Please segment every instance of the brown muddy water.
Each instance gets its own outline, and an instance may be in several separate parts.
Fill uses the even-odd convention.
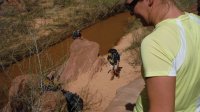
[[[8,89],[11,83],[11,80],[20,75],[27,74],[35,73],[39,73],[40,69],[48,71],[47,67],[48,68],[53,68],[62,63],[68,58],[69,54],[69,50],[70,44],[74,41],[70,38],[67,39],[55,45],[48,48],[48,49],[44,50],[37,55],[34,55],[30,57],[26,58],[21,61],[14,64],[9,67],[4,71],[0,72],[0,109],[7,100]],[[106,54],[108,49],[113,47],[125,33],[128,24],[128,20],[130,19],[129,13],[122,13],[111,17],[103,21],[97,23],[81,31],[84,38],[88,39],[89,40],[94,41],[100,44],[100,55]]]

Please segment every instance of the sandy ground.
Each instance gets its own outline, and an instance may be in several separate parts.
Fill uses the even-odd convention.
[[[83,98],[88,103],[90,103],[91,107],[94,107],[90,110],[87,111],[90,112],[103,112],[104,110],[109,104],[112,101],[116,94],[117,89],[126,85],[130,82],[139,77],[140,77],[140,66],[137,66],[133,67],[133,66],[129,64],[134,57],[135,56],[131,55],[130,51],[125,51],[126,48],[131,44],[133,40],[132,38],[132,34],[128,34],[128,35],[123,37],[115,48],[119,51],[121,56],[120,67],[122,67],[120,74],[120,78],[116,77],[112,80],[111,79],[112,74],[108,72],[110,68],[109,62],[108,64],[103,65],[101,71],[98,72],[92,75],[89,73],[85,73],[80,75],[77,80],[72,82],[68,85],[69,86],[64,87],[70,91],[75,92],[79,94],[84,94],[83,91],[88,91],[89,97]],[[94,103],[98,101],[100,105]],[[106,55],[103,57],[106,58]]]

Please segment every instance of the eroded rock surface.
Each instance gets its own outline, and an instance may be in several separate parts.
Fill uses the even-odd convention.
[[[140,77],[132,81],[128,84],[122,87],[117,90],[116,95],[112,101],[109,105],[105,110],[105,112],[132,112],[136,102],[137,98],[144,87],[144,82],[142,78]]]
[[[67,83],[65,82],[73,79],[74,81],[80,73],[81,74],[87,72],[93,65],[97,59],[98,57],[99,49],[99,45],[97,43],[93,42],[83,39],[75,39],[70,48],[70,56],[67,62],[66,63],[66,67],[65,65],[63,73],[60,76],[60,81],[63,83]]]

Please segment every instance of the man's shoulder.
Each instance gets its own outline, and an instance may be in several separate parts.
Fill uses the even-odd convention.
[[[154,29],[153,32],[146,36],[144,40],[143,41],[153,42],[151,41],[158,42],[166,42],[166,40],[170,40],[173,41],[174,39],[177,40],[179,38],[180,34],[179,30],[177,25],[173,23],[168,23],[170,24],[166,24]]]
[[[144,38],[141,45],[142,49],[146,49],[155,48],[155,47],[159,49],[163,48],[166,49],[174,49],[172,48],[177,49],[179,47],[180,43],[180,33],[178,28],[179,27],[175,25],[177,24],[173,24],[169,23],[171,24],[167,24],[155,29],[153,32]]]

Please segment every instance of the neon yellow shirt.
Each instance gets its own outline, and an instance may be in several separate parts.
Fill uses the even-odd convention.
[[[165,76],[176,76],[176,89],[175,108],[175,112],[200,112],[200,17],[190,13],[186,13],[175,19],[168,19],[161,22],[157,24],[154,31],[143,40],[141,47],[141,51],[144,69],[144,77]],[[142,93],[138,98],[134,112],[147,112],[148,108],[148,98],[144,89]]]

